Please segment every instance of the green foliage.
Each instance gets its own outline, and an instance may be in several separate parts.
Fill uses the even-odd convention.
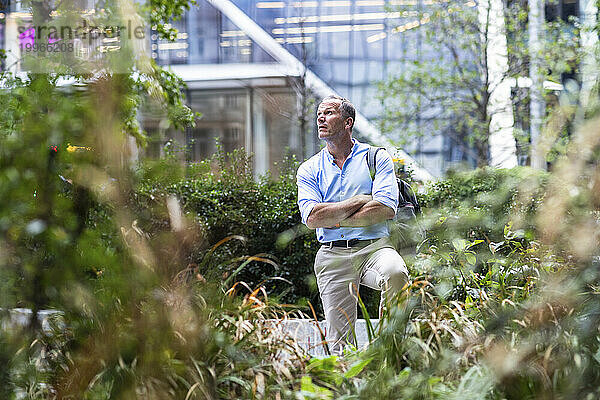
[[[179,20],[190,7],[190,6],[198,4],[194,0],[190,1],[186,0],[167,1],[161,0],[151,0],[151,1],[144,3],[143,12],[147,20],[153,28],[159,35],[163,39],[174,41],[178,32],[171,24],[171,22]]]
[[[369,363],[354,381],[355,389],[349,391],[344,387],[332,393],[331,397],[356,396],[363,398],[478,398],[594,398],[598,397],[599,367],[598,293],[599,231],[597,179],[600,138],[598,130],[589,125],[569,147],[569,158],[563,158],[551,174],[518,169],[510,171],[485,170],[455,175],[429,186],[423,198],[430,220],[427,243],[423,245],[412,266],[413,284],[398,300],[398,307],[390,309],[380,326],[377,339],[369,348],[354,355]],[[333,370],[342,371],[347,367],[339,361]],[[446,221],[451,218],[457,219],[450,227]]]
[[[419,197],[424,208],[429,210],[426,216],[426,228],[434,233],[431,237],[438,238],[442,236],[453,237],[485,236],[490,239],[502,239],[504,227],[513,219],[517,219],[524,229],[534,229],[532,217],[544,198],[545,188],[548,178],[548,174],[525,167],[518,167],[509,170],[503,169],[484,168],[469,172],[450,173],[446,179],[430,183]]]
[[[424,220],[429,235],[410,264],[412,283],[371,333],[374,342],[366,350],[350,351],[343,357],[306,359],[300,348],[267,319],[291,317],[289,309],[276,306],[275,298],[296,300],[316,293],[300,286],[310,274],[316,244],[313,233],[299,228],[295,192],[295,160],[289,159],[279,178],[253,179],[250,160],[243,152],[219,153],[211,160],[183,168],[175,156],[141,166],[134,176],[124,174],[117,183],[100,179],[101,189],[91,185],[82,235],[64,229],[72,247],[59,254],[53,240],[10,242],[10,230],[3,238],[3,246],[12,246],[10,253],[36,259],[30,245],[70,258],[57,283],[50,274],[38,284],[51,301],[36,298],[27,286],[35,284],[26,274],[13,298],[42,306],[53,304],[63,310],[50,332],[35,328],[5,331],[1,337],[0,358],[11,366],[0,374],[6,396],[26,392],[30,398],[73,397],[94,399],[117,398],[382,398],[456,399],[550,397],[581,398],[598,395],[598,301],[597,242],[589,241],[584,249],[566,244],[567,235],[594,236],[599,221],[590,224],[589,204],[597,201],[595,151],[576,165],[547,174],[521,168],[513,170],[486,169],[455,174],[423,188]],[[53,199],[66,206],[59,217],[77,221],[78,197],[75,186],[55,184]],[[91,169],[89,152],[59,153],[57,167]],[[559,227],[551,240],[546,219],[570,221]],[[13,229],[30,224],[16,219],[6,226]],[[122,184],[123,197],[106,198]],[[16,277],[4,260],[3,271],[9,277]],[[63,219],[50,219],[53,232]],[[11,174],[9,164],[4,166],[7,185]],[[581,178],[568,179],[574,167]],[[593,136],[582,142],[594,146]],[[18,206],[6,196],[8,207]],[[43,258],[39,265],[54,266]],[[285,277],[289,283],[267,277]]]
[[[212,159],[189,167],[186,172],[174,157],[146,163],[139,171],[140,181],[133,206],[143,217],[138,220],[138,226],[156,240],[160,240],[160,232],[169,228],[169,217],[166,208],[166,198],[172,194],[180,200],[185,214],[202,225],[202,236],[186,257],[186,263],[200,266],[200,273],[213,279],[226,280],[236,270],[235,280],[242,280],[252,287],[263,283],[270,296],[276,296],[283,302],[304,305],[310,300],[321,316],[320,304],[313,277],[312,266],[318,245],[313,232],[298,223],[300,218],[296,202],[295,170],[298,164],[292,159],[286,160],[278,180],[267,177],[257,181],[253,178],[248,157],[241,150],[228,155],[219,150]],[[513,214],[525,209],[531,215],[543,198],[544,175],[525,168],[510,170],[483,169],[468,173],[458,173],[445,180],[429,184],[419,196],[426,210],[422,223],[430,233],[428,243],[422,244],[423,250],[451,242],[456,237],[483,237],[500,243],[504,237],[504,229]],[[411,227],[393,227],[392,238],[409,264],[427,265],[434,264],[433,260],[413,259],[414,248],[419,245],[420,239],[411,238]],[[361,288],[367,308],[360,313],[376,315],[379,301],[378,293]],[[232,238],[236,236],[244,239],[229,240],[214,251],[207,250],[225,238]],[[519,196],[523,187],[537,187],[534,197],[527,190]],[[260,259],[246,259],[245,255],[254,255]]]
[[[300,218],[296,200],[295,170],[298,164],[292,156],[284,161],[278,179],[265,177],[258,181],[253,178],[250,159],[243,151],[238,150],[228,155],[219,150],[212,159],[188,168],[187,177],[171,181],[159,179],[153,173],[157,170],[172,176],[165,160],[147,163],[140,171],[140,188],[136,193],[136,206],[148,216],[139,221],[141,228],[153,237],[169,223],[164,200],[171,194],[181,201],[184,213],[191,219],[199,222],[203,228],[203,242],[211,246],[228,237],[239,236],[243,240],[229,240],[213,252],[208,253],[206,248],[193,249],[187,256],[188,263],[205,266],[200,272],[207,277],[225,280],[243,264],[244,266],[235,277],[253,287],[259,284],[264,285],[270,294],[279,296],[281,301],[305,304],[308,300],[317,307],[319,303],[315,288],[311,286],[314,256],[318,247],[314,233],[299,224]],[[244,255],[256,256],[262,260],[245,260]],[[170,170],[183,170],[176,164],[172,164]]]
[[[270,296],[276,296],[283,302],[304,305],[310,300],[321,316],[320,305],[313,276],[312,267],[318,245],[313,232],[298,223],[300,218],[296,202],[295,170],[298,164],[292,159],[286,160],[278,180],[267,177],[257,181],[253,178],[248,157],[241,150],[228,155],[219,150],[211,160],[183,169],[175,157],[148,162],[138,172],[140,182],[133,206],[143,217],[138,220],[138,226],[152,237],[159,239],[161,231],[169,228],[169,217],[166,208],[166,198],[172,194],[180,200],[185,214],[202,225],[202,234],[197,246],[186,255],[186,263],[202,266],[200,272],[207,277],[224,280],[243,265],[235,277],[253,287],[259,284],[264,284]],[[439,246],[441,242],[450,243],[454,237],[483,237],[500,242],[504,239],[504,228],[509,222],[513,211],[527,210],[531,214],[543,198],[544,175],[525,168],[510,170],[483,169],[468,173],[458,173],[446,179],[428,185],[419,197],[426,210],[422,223],[430,233],[427,247]],[[392,228],[392,238],[411,266],[414,262],[412,254],[420,239],[411,238],[411,227],[397,227]],[[378,293],[361,288],[367,307],[361,314],[377,315]],[[528,192],[519,196],[519,184],[538,188],[534,197]],[[236,235],[244,239],[228,240],[215,251],[208,252],[208,248],[224,239]],[[255,255],[261,260],[248,260],[245,255]],[[425,264],[434,262],[419,260]],[[534,202],[522,200],[532,198]]]
[[[599,272],[600,192],[598,120],[578,131],[550,175],[523,169],[508,171],[487,169],[453,176],[425,187],[420,197],[425,207],[424,225],[429,235],[409,264],[412,282],[376,326],[369,326],[373,342],[367,349],[350,350],[342,357],[308,358],[273,319],[296,318],[305,298],[318,305],[311,270],[317,244],[313,234],[300,226],[295,197],[295,161],[291,158],[278,177],[254,180],[247,155],[218,153],[213,160],[183,168],[174,155],[132,171],[127,162],[126,140],[141,90],[157,94],[170,105],[182,104],[172,75],[153,78],[168,83],[161,89],[125,74],[106,73],[71,87],[57,87],[57,76],[32,74],[22,81],[15,78],[0,96],[0,326],[0,398],[154,399],[281,398],[447,399],[598,398],[600,383],[600,279]],[[17,325],[10,310],[20,306],[32,308],[31,317]],[[45,307],[59,310],[42,327],[36,315]],[[277,298],[298,303],[289,307],[277,306]]]
[[[195,126],[195,120],[201,117],[201,113],[193,112],[185,103],[183,92],[186,88],[185,82],[171,71],[152,62],[150,73],[141,74],[136,81],[136,87],[138,94],[135,111],[138,111],[143,101],[145,106],[149,107],[153,106],[159,109],[166,109],[166,122],[175,129],[181,130],[188,126]]]

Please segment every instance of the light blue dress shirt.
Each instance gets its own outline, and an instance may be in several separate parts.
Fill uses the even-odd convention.
[[[328,202],[339,202],[360,194],[372,194],[373,199],[390,208],[396,213],[398,204],[398,187],[396,181],[392,159],[387,151],[378,151],[376,159],[376,174],[374,180],[371,180],[366,158],[369,146],[352,138],[353,144],[352,150],[341,169],[335,164],[333,156],[329,152],[326,147],[302,164],[297,171],[298,203],[302,218],[302,222],[306,224],[309,215],[316,204]],[[318,241],[323,243],[337,240],[364,239],[375,239],[389,236],[389,230],[387,221],[369,226],[361,227],[317,228],[316,233]]]

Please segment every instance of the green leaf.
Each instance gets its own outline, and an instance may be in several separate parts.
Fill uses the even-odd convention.
[[[478,239],[475,240],[469,243],[467,248],[470,248],[476,245],[484,242],[484,240]]]
[[[337,362],[337,356],[331,356],[324,358],[313,358],[309,363],[307,367],[307,371],[334,371],[338,363]]]
[[[509,232],[512,227],[512,222],[509,222],[505,225],[504,230],[504,237],[508,237]]]
[[[351,365],[349,369],[344,375],[347,378],[352,378],[359,374],[373,359],[373,357],[368,358],[363,360],[360,360]]]
[[[238,377],[234,376],[229,376],[218,379],[217,382],[219,384],[227,382],[231,382],[239,385],[245,389],[245,390],[250,391],[251,387],[249,383]]]
[[[489,248],[493,255],[498,249],[498,248],[504,244],[504,241],[499,241],[501,242],[490,242],[489,247]]]
[[[452,244],[455,250],[458,252],[462,251],[466,249],[468,242],[464,239],[460,238],[456,238],[452,240]]]
[[[472,265],[475,265],[476,263],[476,258],[475,254],[471,253],[466,253],[465,255],[468,263]]]
[[[329,399],[333,399],[333,393],[331,390],[322,387],[313,383],[311,376],[303,376],[301,379],[301,391],[306,393],[315,394],[318,396],[310,396],[310,398]]]

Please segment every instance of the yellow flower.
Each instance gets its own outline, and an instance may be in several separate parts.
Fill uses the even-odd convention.
[[[405,160],[403,159],[398,158],[394,158],[391,160],[395,163],[397,162],[401,164],[405,164]]]
[[[72,153],[79,150],[91,151],[91,148],[89,147],[80,146],[76,146],[69,144],[68,144],[66,150],[71,153]]]

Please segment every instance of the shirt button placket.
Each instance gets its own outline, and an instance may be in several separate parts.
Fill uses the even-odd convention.
[[[345,192],[344,189],[344,185],[343,181],[344,175],[343,170],[340,174],[340,188],[341,186],[340,193],[340,201],[344,200],[344,196]],[[342,233],[341,236],[342,240],[344,237],[344,236]]]

